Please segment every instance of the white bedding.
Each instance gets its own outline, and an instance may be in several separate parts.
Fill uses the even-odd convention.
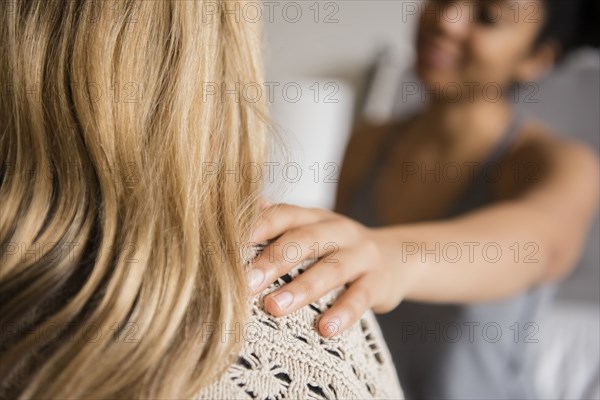
[[[540,343],[535,379],[539,399],[600,399],[600,317],[597,304],[585,302],[577,302],[557,301],[550,311],[540,323],[539,337]]]

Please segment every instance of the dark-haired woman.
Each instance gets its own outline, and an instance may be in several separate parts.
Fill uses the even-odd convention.
[[[366,309],[390,313],[380,319],[407,397],[423,399],[535,398],[531,373],[531,351],[536,345],[536,312],[552,292],[552,285],[570,272],[577,261],[591,220],[597,211],[600,179],[597,154],[581,144],[554,134],[549,127],[518,114],[497,93],[507,93],[514,83],[535,81],[582,38],[577,29],[595,13],[584,8],[597,6],[592,1],[438,1],[426,2],[419,24],[416,71],[432,96],[427,108],[408,119],[383,126],[363,126],[354,131],[345,155],[335,212],[272,204],[254,234],[257,241],[277,237],[279,249],[293,242],[302,244],[305,254],[314,254],[315,244],[322,250],[320,263],[265,299],[266,308],[276,316],[290,313],[335,287],[346,284],[346,292],[321,319],[320,329],[336,324],[341,331],[353,325]],[[278,258],[256,261],[258,290],[293,266],[291,261]]]

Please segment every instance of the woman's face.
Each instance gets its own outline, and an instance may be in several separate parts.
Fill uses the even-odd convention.
[[[476,89],[487,84],[493,84],[505,88],[515,81],[520,80],[519,71],[532,53],[533,44],[542,26],[544,15],[543,5],[540,0],[476,0],[464,1],[442,0],[429,0],[422,9],[417,36],[417,72],[426,85],[437,91],[443,89],[445,85],[459,85]]]

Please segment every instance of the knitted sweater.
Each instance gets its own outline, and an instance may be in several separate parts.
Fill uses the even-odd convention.
[[[372,310],[367,312],[353,326],[341,333],[328,339],[319,335],[315,328],[318,318],[343,291],[344,287],[336,289],[317,301],[283,317],[275,317],[263,311],[262,302],[263,297],[291,280],[313,264],[310,260],[296,267],[289,273],[281,277],[262,292],[249,300],[251,316],[240,331],[240,337],[245,343],[237,359],[219,379],[198,394],[197,399],[247,399],[258,400],[301,399],[403,399],[403,393],[400,387],[392,359]]]

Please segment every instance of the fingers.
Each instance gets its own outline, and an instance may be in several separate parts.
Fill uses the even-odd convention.
[[[296,277],[289,283],[265,297],[264,301],[265,309],[274,316],[283,316],[295,311],[300,308],[319,299],[332,290],[341,286],[345,283],[353,280],[365,270],[365,260],[361,260],[357,253],[350,250],[336,257],[336,262],[331,262],[331,259],[323,258],[304,272]]]
[[[255,230],[252,234],[251,241],[255,243],[260,243],[266,240],[274,238],[282,234],[283,232],[298,226],[315,223],[324,218],[328,214],[327,210],[323,210],[315,208],[306,208],[288,204],[280,203],[281,204],[267,205],[263,210],[263,212],[256,224]]]
[[[374,300],[374,295],[372,290],[373,284],[369,282],[369,277],[366,276],[353,282],[341,296],[336,301],[332,307],[325,312],[318,322],[318,330],[321,335],[325,337],[331,337],[339,334],[350,327],[360,319],[366,311],[370,309]]]
[[[377,294],[377,273],[368,273],[374,261],[381,258],[378,248],[373,242],[364,226],[327,210],[300,207],[287,204],[279,204],[271,205],[261,200],[262,213],[251,238],[254,243],[261,243],[274,238],[278,238],[266,246],[260,254],[251,262],[252,267],[247,275],[252,294],[258,293],[278,278],[286,274],[293,268],[310,258],[319,259],[316,264],[279,289],[264,298],[265,310],[275,316],[287,315],[310,303],[314,302],[332,290],[348,282],[352,282],[347,289],[323,315],[319,321],[317,329],[321,335],[328,337],[341,333],[361,318],[364,313],[374,305],[373,299]]]
[[[346,221],[342,219],[324,220],[320,222],[289,229],[275,241],[266,246],[263,250],[251,263],[252,269],[249,273],[248,278],[250,289],[252,294],[258,293],[279,277],[287,273],[293,268],[308,259],[326,258],[328,263],[337,262],[336,255],[341,247],[356,239]],[[336,242],[332,242],[330,238],[336,238]]]

